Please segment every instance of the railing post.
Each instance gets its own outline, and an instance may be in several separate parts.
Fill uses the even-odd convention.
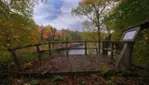
[[[113,61],[114,49],[114,43],[111,43],[111,58]]]
[[[96,49],[96,54],[98,52],[98,48],[96,47],[95,51]]]
[[[68,56],[69,55],[68,50],[68,42],[66,41],[65,45],[66,43],[66,55]]]
[[[39,45],[36,45],[37,55],[38,53],[39,62],[41,59],[41,54],[40,50]]]
[[[107,57],[108,53],[108,48],[109,42],[103,42],[102,48],[103,47],[102,55],[106,55]]]
[[[100,54],[100,46],[101,48],[100,43],[100,39],[98,42],[98,49],[99,53],[97,54]]]
[[[51,42],[48,43],[49,51],[49,56],[51,56]]]
[[[15,50],[9,49],[8,49],[12,55],[14,61],[17,67],[17,71],[20,72],[21,71],[20,62],[18,60],[17,56],[15,52]]]
[[[85,55],[87,55],[87,41],[83,42],[85,43]]]
[[[120,64],[124,64],[125,68],[130,68],[132,62],[132,58],[133,46],[133,42],[127,42],[129,43],[125,43],[123,48],[119,59],[116,64],[116,68],[119,68],[120,66]]]
[[[104,42],[103,40],[102,45],[102,55],[106,55],[104,54],[105,52],[104,48],[105,50]]]
[[[135,43],[131,42],[128,44],[129,51],[129,55],[128,59],[129,67],[131,65],[132,61],[133,48],[133,44]]]

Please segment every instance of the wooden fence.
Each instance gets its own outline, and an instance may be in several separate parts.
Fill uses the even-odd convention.
[[[69,56],[69,53],[68,53],[70,49],[73,49],[78,50],[83,49],[85,50],[85,54],[83,55],[88,55],[87,50],[90,49],[96,49],[96,53],[100,53],[100,45],[99,45],[95,47],[88,47],[87,44],[90,43],[94,43],[96,44],[100,42],[98,41],[50,41],[52,42],[48,42],[36,44],[31,45],[21,46],[13,48],[10,48],[8,49],[11,53],[14,61],[17,67],[18,72],[19,71],[21,70],[20,65],[20,61],[18,60],[18,56],[16,55],[16,51],[19,50],[32,47],[36,47],[36,50],[37,56],[39,60],[39,62],[42,58],[41,56],[43,52],[49,52],[49,56],[53,55],[52,54],[52,50],[66,50],[66,54],[64,55]],[[42,45],[48,45],[48,49],[46,50],[41,50],[40,47]],[[80,48],[76,48],[74,47],[78,45],[83,45],[85,46]],[[59,46],[55,48],[52,48],[53,44],[54,46],[55,44],[59,44]]]
[[[58,50],[62,51],[65,50],[66,52],[65,56],[70,56],[69,51],[71,49],[79,50],[82,49],[86,52],[83,54],[87,56],[88,54],[88,50],[91,49],[95,49],[97,54],[101,54],[107,56],[109,56],[108,52],[111,52],[110,57],[111,55],[111,59],[115,59],[113,58],[114,54],[118,53],[115,51],[119,51],[115,48],[118,47],[115,45],[119,44],[122,45],[123,48],[123,44],[128,43],[128,44],[130,46],[126,47],[130,49],[127,51],[130,51],[126,54],[130,55],[127,57],[130,58],[129,61],[130,59],[129,63],[130,63],[132,59],[131,60],[133,46],[133,42],[129,41],[116,41],[104,40],[106,41],[102,41],[100,42],[101,44],[95,47],[88,47],[88,43],[93,43],[98,44],[99,42],[100,41],[62,41],[64,42],[60,41],[54,41],[42,43],[30,45],[16,47],[14,48],[10,48],[9,50],[11,53],[14,61],[17,67],[18,72],[19,71],[21,70],[20,67],[20,62],[18,58],[20,56],[17,56],[16,51],[19,50],[27,48],[33,47],[37,48],[36,49],[37,56],[40,62],[42,58],[42,54],[43,52],[47,52],[50,54],[47,56],[52,56],[52,52],[53,54],[52,50]],[[40,47],[42,45],[48,45],[48,49],[44,50],[41,50]],[[84,47],[78,48],[74,47],[79,45],[84,45]],[[51,47],[55,45],[56,44],[58,45],[54,48]],[[121,51],[120,49],[119,54]],[[119,63],[118,61],[117,63]]]

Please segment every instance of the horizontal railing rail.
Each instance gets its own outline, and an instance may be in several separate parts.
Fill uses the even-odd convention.
[[[133,41],[129,40],[126,41],[122,40],[103,40],[105,41],[101,41],[102,45],[101,50],[102,48],[102,55],[108,55],[108,52],[111,52],[111,59],[113,59],[114,54],[120,54],[121,51],[119,50],[117,50],[117,46],[115,45],[122,45],[121,50],[122,50],[124,44],[126,43],[130,44],[135,43]]]
[[[89,43],[96,42],[100,42],[98,41],[93,41],[90,40],[86,41],[56,41],[44,42],[36,44],[32,44],[23,46],[19,46],[11,48],[8,49],[11,50],[17,50],[25,48],[37,46],[42,45],[48,44],[52,44],[65,43],[76,43],[74,42],[81,43],[85,42]]]

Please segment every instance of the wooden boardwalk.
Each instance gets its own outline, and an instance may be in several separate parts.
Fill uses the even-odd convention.
[[[44,72],[42,73],[46,72],[44,73],[49,72],[76,72],[80,71],[78,72],[83,71],[97,71],[102,69],[102,66],[103,68],[106,64],[107,66],[110,60],[111,59],[106,56],[97,55],[87,56],[78,56],[74,55],[76,56],[68,56],[70,57],[64,56],[54,56],[51,60],[51,57],[47,58],[48,59],[44,59],[39,62],[34,62],[32,67],[25,68],[24,71],[29,72]]]

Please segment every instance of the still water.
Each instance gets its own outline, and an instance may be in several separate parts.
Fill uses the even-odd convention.
[[[72,47],[72,49],[68,50],[68,54],[71,55],[85,55],[85,49],[73,49],[74,48],[84,48],[84,45],[78,45],[80,46],[76,46]],[[87,49],[87,54],[97,54],[97,50],[95,49]],[[64,51],[57,50],[56,54],[58,55],[63,54],[61,55],[66,55],[66,50]]]
[[[85,50],[83,49],[70,49],[68,52],[69,55],[84,55],[85,54]],[[84,45],[79,45],[81,46],[76,46],[72,48],[84,48]]]

